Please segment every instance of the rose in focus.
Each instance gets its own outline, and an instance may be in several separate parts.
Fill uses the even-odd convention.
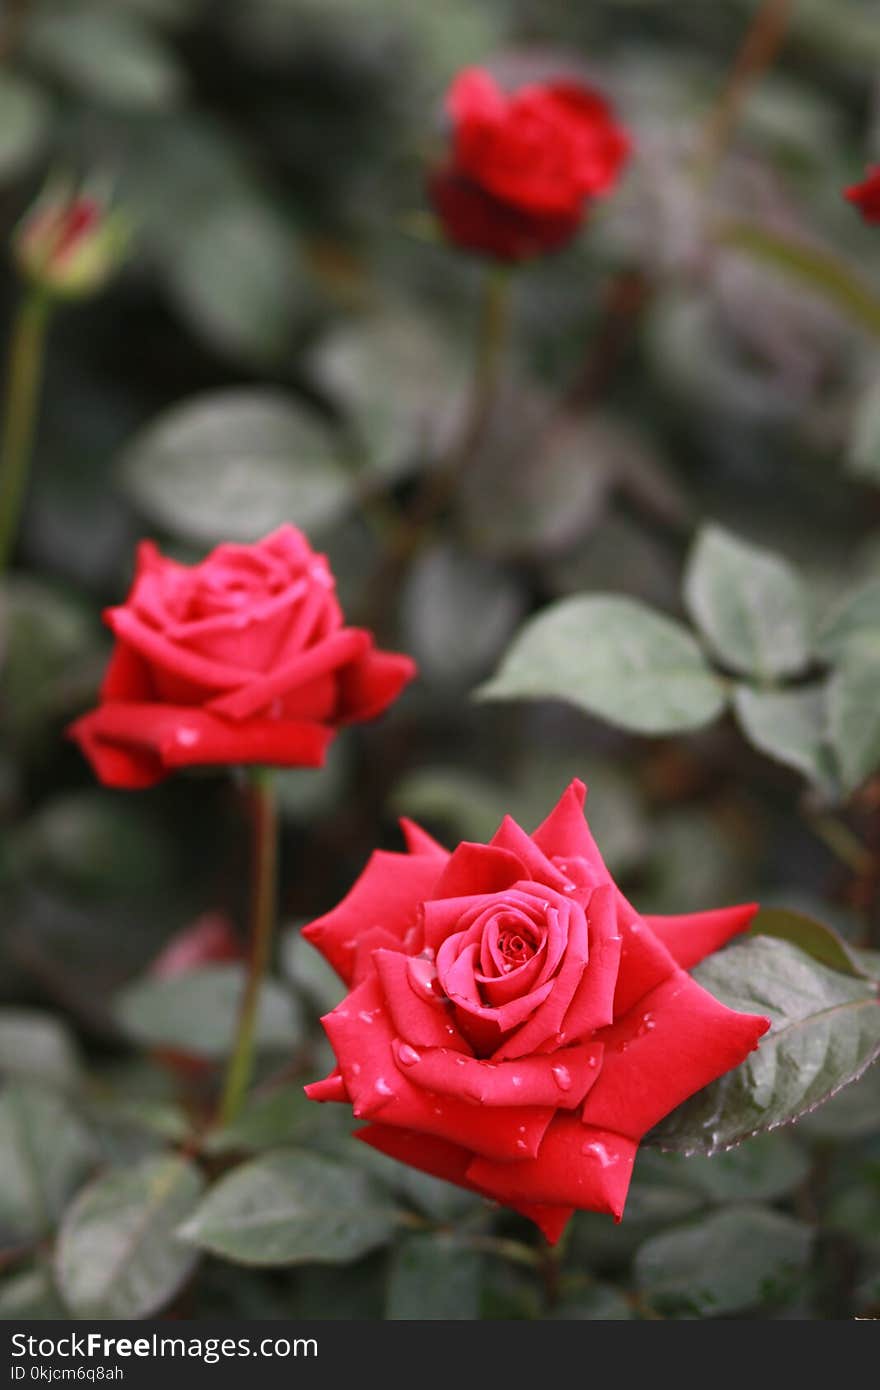
[[[880,224],[880,164],[869,171],[866,177],[861,183],[850,186],[844,192],[845,198],[856,206],[866,222]]]
[[[741,1062],[756,1046],[770,1021],[722,1006],[686,970],[748,925],[756,909],[753,904],[679,917],[641,917],[616,888],[582,814],[586,788],[576,781],[532,836],[507,817],[488,845],[462,843],[451,855],[417,826],[404,821],[409,854],[377,852],[342,904],[303,930],[351,989],[322,1022],[338,1062],[330,1077],[305,1088],[313,1100],[351,1103],[356,1117],[370,1122],[357,1136],[388,1155],[506,1205],[534,1220],[554,1242],[578,1207],[622,1216],[636,1151],[642,1135],[690,1095]]]
[[[452,125],[450,157],[429,175],[430,199],[449,240],[458,246],[510,262],[528,259],[560,248],[574,237],[583,220],[586,201],[607,194],[615,184],[631,148],[626,131],[617,123],[607,102],[597,93],[571,80],[526,85],[511,95],[502,91],[487,71],[475,68],[463,71],[451,86],[446,103]]]
[[[140,543],[134,584],[125,604],[107,610],[104,618],[115,634],[116,646],[102,685],[99,705],[69,729],[104,784],[129,788],[152,786],[178,767],[213,764],[320,765],[339,725],[370,719],[386,708],[416,672],[409,657],[377,650],[369,631],[345,626],[326,558],[314,552],[303,534],[287,524],[255,545],[220,545],[196,566],[185,566],[163,556],[152,542]]]

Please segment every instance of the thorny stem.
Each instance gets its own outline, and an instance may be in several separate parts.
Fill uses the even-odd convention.
[[[49,298],[38,287],[29,287],[24,293],[12,330],[0,446],[0,574],[5,570],[15,544],[26,486],[36,422],[38,397],[44,362],[46,334],[50,310]]]
[[[247,978],[239,1015],[234,1046],[229,1063],[218,1117],[220,1125],[228,1125],[238,1116],[252,1075],[256,1026],[262,984],[270,961],[277,906],[278,819],[276,788],[272,772],[266,768],[252,771],[250,779],[252,827],[251,904],[250,921],[250,955]]]

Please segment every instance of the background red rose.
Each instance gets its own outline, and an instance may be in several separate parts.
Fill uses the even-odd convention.
[[[866,177],[861,183],[850,186],[845,191],[845,197],[857,207],[866,221],[870,223],[880,223],[880,165],[870,170]]]
[[[116,636],[116,647],[102,686],[100,706],[76,722],[70,731],[104,783],[128,788],[150,786],[179,766],[211,764],[319,765],[338,725],[373,717],[384,709],[415,674],[415,664],[406,656],[376,650],[370,632],[345,626],[326,558],[313,552],[304,534],[287,524],[255,545],[220,545],[196,566],[185,566],[163,556],[151,541],[140,544],[135,582],[125,604],[108,610],[104,617]]]
[[[410,855],[377,853],[342,904],[303,930],[352,989],[342,1003],[322,1020],[339,1065],[326,1080],[306,1088],[312,1099],[351,1102],[356,1116],[372,1122],[358,1137],[389,1155],[490,1197],[527,1215],[554,1241],[576,1207],[622,1215],[636,1151],[643,1134],[686,1098],[743,1060],[770,1024],[766,1018],[733,1012],[696,983],[685,970],[747,926],[756,909],[750,905],[677,918],[640,918],[613,883],[583,818],[584,786],[575,781],[532,837],[508,817],[488,845],[462,844],[450,855],[415,826],[407,826]]]
[[[511,95],[504,94],[487,71],[475,68],[462,71],[450,89],[446,103],[452,122],[452,158],[432,173],[428,182],[431,199],[448,237],[457,245],[513,261],[552,251],[572,238],[582,221],[585,199],[606,194],[615,183],[629,152],[629,139],[600,95],[570,80],[528,85]]]

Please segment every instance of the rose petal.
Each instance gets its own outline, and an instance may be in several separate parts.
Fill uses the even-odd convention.
[[[438,864],[435,855],[409,855],[375,850],[358,879],[338,906],[303,928],[302,935],[319,949],[340,976],[348,983],[352,979],[358,937],[365,928],[379,925],[395,934],[401,941],[415,919],[418,904],[430,894],[438,877]]]
[[[585,784],[578,779],[574,779],[549,815],[533,833],[532,838],[545,855],[555,860],[572,858],[585,860],[593,874],[595,887],[612,881],[584,817],[584,807],[587,791]]]
[[[674,916],[645,916],[644,921],[668,950],[678,965],[688,969],[713,952],[721,948],[731,938],[747,929],[758,910],[758,904],[750,903],[727,908]]]
[[[485,1108],[478,1126],[474,1126],[474,1106],[453,1096],[439,1096],[416,1086],[398,1069],[393,1050],[395,1036],[390,1014],[376,976],[363,982],[337,1008],[321,1020],[334,1051],[352,1101],[356,1118],[380,1116],[382,1123],[413,1129],[467,1145],[476,1152],[503,1162],[538,1152],[542,1137],[553,1116],[553,1109],[535,1107]]]
[[[356,1132],[354,1137],[387,1156],[439,1179],[447,1181],[490,1200],[487,1194],[467,1179],[467,1171],[473,1156],[471,1151],[458,1145],[415,1132],[373,1123]],[[551,1245],[557,1242],[573,1212],[572,1207],[556,1207],[526,1202],[515,1202],[510,1204],[513,1209],[538,1225]]]
[[[102,701],[122,700],[139,702],[152,700],[156,696],[148,664],[141,655],[122,641],[117,640],[101,685],[100,697]]]
[[[517,856],[505,850],[469,842],[461,842],[451,855],[435,886],[432,896],[437,899],[471,898],[500,892],[527,876],[524,866]]]
[[[502,1043],[493,1056],[493,1060],[520,1058],[534,1052],[550,1039],[560,1033],[564,1017],[574,998],[582,977],[588,966],[588,936],[585,915],[577,903],[571,903],[566,951],[556,976],[540,989],[546,991],[546,997],[523,1025]]]
[[[374,952],[374,962],[397,1037],[417,1048],[447,1048],[469,1053],[470,1047],[455,1026],[449,1009],[444,1004],[439,995],[432,995],[427,983],[421,992],[416,992],[413,983],[420,976],[413,973],[413,959],[398,951],[380,949]]]
[[[105,611],[105,620],[117,637],[141,654],[157,671],[176,676],[205,692],[234,688],[253,678],[247,669],[209,660],[171,642],[160,632],[144,624],[131,608],[119,606]]]
[[[596,1029],[611,1024],[614,1014],[614,998],[619,969],[622,940],[618,931],[616,890],[611,885],[595,889],[589,900],[586,912],[588,928],[588,961],[559,1029],[564,1043],[588,1037]],[[540,1049],[554,1050],[558,1045],[555,1036]]]
[[[523,1201],[609,1212],[619,1221],[622,1216],[637,1147],[634,1141],[620,1134],[584,1125],[578,1117],[558,1113],[547,1130],[537,1156],[518,1163],[503,1163],[478,1157],[468,1166],[467,1179],[504,1204]]]
[[[516,1061],[496,1063],[465,1056],[445,1046],[418,1050],[396,1043],[394,1053],[399,1068],[414,1082],[428,1090],[463,1097],[477,1104],[489,1106],[533,1105],[570,1110],[577,1108],[597,1079],[602,1055],[602,1044],[593,1043],[567,1048],[554,1054],[520,1058]]]
[[[212,712],[225,718],[237,721],[247,721],[274,701],[340,668],[357,657],[370,642],[369,634],[359,629],[347,628],[334,633],[324,641],[305,652],[299,651],[276,668],[257,679],[251,678],[232,692],[211,700],[207,707]]]
[[[769,1026],[769,1019],[730,1010],[678,967],[673,974],[642,998],[635,1008],[597,1035],[606,1045],[601,1074],[583,1106],[584,1122],[610,1128],[637,1139],[689,1096],[743,1061]]]
[[[450,858],[450,852],[414,821],[406,817],[400,817],[399,822],[408,849],[411,854],[431,854],[445,863]]]
[[[345,1083],[338,1069],[337,1067],[324,1079],[307,1085],[302,1088],[310,1100],[324,1103],[329,1102],[337,1102],[348,1103],[350,1099]]]
[[[617,911],[618,927],[621,937],[621,954],[614,1000],[614,1018],[625,1015],[643,996],[676,971],[675,962],[666,948],[639,916],[635,910],[618,891],[617,896]]]
[[[132,790],[143,789],[156,785],[166,777],[167,770],[156,753],[148,749],[112,742],[103,735],[103,710],[112,706],[102,706],[67,726],[67,736],[77,743],[103,785],[116,788]]]
[[[407,655],[377,650],[370,642],[361,653],[339,671],[339,720],[344,723],[368,720],[383,712],[418,674],[416,663]]]
[[[69,734],[79,743],[101,776],[98,760],[121,749],[135,764],[154,767],[157,759],[164,772],[177,767],[223,764],[260,764],[282,766],[321,766],[334,731],[316,724],[290,721],[252,721],[243,727],[233,726],[197,708],[148,703],[111,702],[102,705],[70,727]]]
[[[512,817],[505,816],[499,828],[492,837],[490,844],[509,851],[517,856],[526,867],[527,873],[526,877],[535,882],[556,888],[560,892],[564,890],[567,880],[551,862],[531,837],[526,834]]]

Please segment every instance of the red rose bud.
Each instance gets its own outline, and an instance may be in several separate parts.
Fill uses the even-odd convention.
[[[338,1062],[330,1076],[306,1088],[311,1099],[349,1104],[367,1125],[357,1137],[399,1160],[527,1215],[555,1243],[576,1208],[622,1215],[638,1145],[645,1133],[689,1096],[740,1063],[757,1045],[770,1021],[723,1006],[686,971],[748,925],[756,910],[753,904],[678,917],[641,917],[625,899],[608,872],[583,816],[585,786],[574,781],[550,815],[531,836],[507,817],[488,845],[462,844],[451,854],[413,824],[404,822],[409,854],[376,852],[342,904],[303,930],[349,987],[350,993],[322,1021]]]
[[[863,182],[849,187],[844,191],[844,196],[859,209],[865,221],[875,224],[880,224],[880,164],[871,169]]]
[[[429,176],[429,195],[447,236],[455,245],[508,261],[525,260],[560,248],[573,238],[581,224],[588,200],[608,193],[614,186],[630,151],[630,139],[600,95],[570,80],[528,85],[509,95],[501,91],[489,73],[477,68],[462,71],[447,95],[447,108],[452,124],[452,156]]]
[[[119,213],[110,213],[102,201],[85,193],[74,195],[56,188],[46,191],[17,227],[13,239],[13,254],[20,271],[30,280],[51,294],[67,298],[85,297],[98,291],[119,267],[128,238],[125,222]]]
[[[101,690],[99,705],[69,729],[104,784],[127,788],[149,787],[180,767],[214,765],[321,766],[328,746],[340,726],[373,718],[391,704],[417,672],[410,657],[376,650],[371,632],[346,626],[327,560],[312,550],[305,536],[289,524],[253,545],[220,544],[200,563],[189,567],[164,557],[150,540],[140,543],[134,585],[125,603],[104,613],[117,641]]]

